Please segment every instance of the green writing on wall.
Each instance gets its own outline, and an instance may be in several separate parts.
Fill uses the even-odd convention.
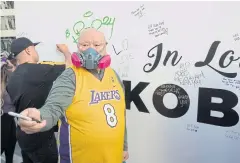
[[[80,37],[80,33],[83,29],[90,28],[94,28],[98,30],[99,29],[103,27],[106,27],[110,29],[110,38],[108,39],[111,39],[113,32],[115,22],[115,18],[107,16],[104,17],[100,19],[96,19],[91,22],[92,23],[87,23],[87,18],[91,17],[93,14],[93,12],[89,11],[88,11],[83,14],[83,19],[80,20],[74,23],[73,27],[69,29],[67,29],[66,28],[65,35],[67,39],[72,39],[74,44],[78,42],[79,35]]]

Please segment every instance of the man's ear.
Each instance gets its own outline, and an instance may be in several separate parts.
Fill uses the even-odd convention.
[[[31,51],[30,47],[29,47],[25,49],[25,51],[29,56],[31,52]]]

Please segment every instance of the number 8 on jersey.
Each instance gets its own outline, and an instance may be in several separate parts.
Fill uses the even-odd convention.
[[[112,127],[116,127],[118,120],[117,121],[117,116],[115,114],[115,110],[113,106],[109,104],[105,104],[103,108],[106,118],[107,123],[110,127],[114,128]]]

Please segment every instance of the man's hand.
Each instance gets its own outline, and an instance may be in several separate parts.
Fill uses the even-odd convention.
[[[65,62],[67,68],[68,67],[72,65],[71,54],[67,46],[68,45],[62,44],[56,44],[57,48],[60,52],[64,54],[65,58]]]
[[[24,120],[19,118],[18,123],[19,127],[20,125],[21,130],[28,134],[31,134],[39,132],[42,128],[46,126],[46,120],[45,120],[40,123],[38,123],[34,121],[30,121]],[[32,118],[34,118],[40,121],[41,120],[40,115],[40,111],[35,108],[30,108],[26,109],[20,113],[21,115],[26,116]]]
[[[65,55],[69,55],[70,53],[70,52],[66,44],[56,44],[57,48],[57,50],[58,50]]]
[[[123,161],[125,161],[129,158],[129,154],[128,151],[124,151],[123,156]]]

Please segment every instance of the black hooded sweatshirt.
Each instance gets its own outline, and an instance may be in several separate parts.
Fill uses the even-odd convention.
[[[7,85],[6,89],[16,109],[16,112],[19,113],[23,111],[24,109],[32,107],[37,108],[41,108],[44,104],[46,100],[51,89],[53,83],[57,78],[65,69],[65,65],[61,65],[48,62],[48,64],[34,64],[26,63],[19,65],[10,78]],[[45,143],[46,143],[48,139],[54,136],[54,132],[56,132],[57,128],[57,123],[55,127],[48,131],[32,134],[27,134],[17,127],[17,137],[19,145],[23,151],[33,151],[41,147]]]

